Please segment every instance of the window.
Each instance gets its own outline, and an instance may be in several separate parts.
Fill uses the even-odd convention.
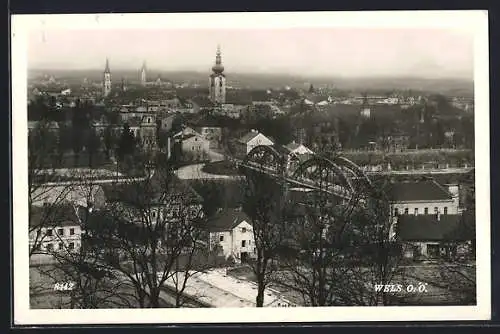
[[[74,228],[70,228],[69,233],[70,235],[74,235],[75,233],[75,229]]]
[[[59,230],[58,228],[57,234],[61,236],[65,235],[64,234],[64,231],[61,227]]]
[[[152,212],[152,217],[155,218],[156,216],[156,212]]]
[[[424,213],[426,216],[429,212],[427,211],[429,211],[427,207],[425,208],[424,209]]]
[[[436,215],[439,211],[438,207],[434,207],[434,212]]]
[[[61,242],[59,242],[58,247],[59,250],[62,250],[64,248],[64,244]]]
[[[404,213],[405,214],[407,215],[409,213],[409,209],[407,208],[405,208]]]
[[[224,241],[224,235],[220,235],[219,237],[219,241],[221,242]]]
[[[399,215],[399,210],[400,209],[396,208],[394,210],[394,215],[397,216]]]
[[[69,243],[68,247],[71,251],[72,250],[75,248],[75,245],[72,241],[71,243]]]
[[[418,215],[418,208],[415,208],[414,210],[414,214],[417,215]]]
[[[448,211],[448,208],[446,207],[444,207],[444,215],[447,215]]]
[[[242,232],[241,230],[242,233],[246,233],[247,229],[246,231],[246,228],[242,228]]]
[[[50,243],[46,245],[46,250],[48,251],[52,251],[53,249],[53,244]]]
[[[242,240],[241,243],[241,247],[246,247],[246,240]]]
[[[52,236],[53,235],[52,232],[53,232],[52,229],[47,229],[47,231],[46,235],[48,236]]]

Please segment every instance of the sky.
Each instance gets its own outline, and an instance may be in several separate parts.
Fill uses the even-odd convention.
[[[165,71],[209,71],[214,62],[217,45],[221,46],[223,65],[228,76],[231,72],[244,73],[281,73],[300,75],[351,77],[403,76],[460,78],[473,79],[473,34],[463,31],[440,28],[369,28],[323,27],[264,29],[181,29],[177,28],[157,29],[109,29],[103,30],[38,29],[28,35],[28,69],[103,69],[108,56],[111,69],[139,69],[145,60],[149,69]]]

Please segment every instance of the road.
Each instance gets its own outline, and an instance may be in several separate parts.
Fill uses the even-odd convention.
[[[200,164],[195,164],[181,167],[175,172],[177,176],[181,179],[187,180],[198,179],[234,179],[241,178],[241,176],[223,175],[211,174],[207,173],[202,170],[204,163]]]

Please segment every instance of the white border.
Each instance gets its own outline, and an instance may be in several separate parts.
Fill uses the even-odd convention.
[[[267,322],[354,321],[488,320],[491,315],[490,249],[489,142],[489,86],[488,11],[407,11],[403,12],[325,12],[293,13],[223,13],[166,14],[12,15],[12,85],[13,198],[14,288],[14,323],[19,325],[46,324],[83,324],[166,323]],[[475,35],[474,65],[475,93],[476,167],[477,229],[477,306],[389,307],[348,307],[300,308],[191,309],[75,310],[29,310],[28,240],[27,189],[27,39],[30,29],[146,29],[179,28],[193,29],[222,28],[236,29],[241,28],[287,28],[291,27],[368,27],[391,28],[444,28],[471,32]]]

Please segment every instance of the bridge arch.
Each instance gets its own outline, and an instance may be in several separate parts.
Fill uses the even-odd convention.
[[[273,173],[277,175],[285,172],[286,166],[286,160],[284,156],[277,151],[274,147],[266,145],[260,145],[253,148],[245,157],[243,161],[243,165],[251,166],[255,168],[260,169],[265,172]]]

